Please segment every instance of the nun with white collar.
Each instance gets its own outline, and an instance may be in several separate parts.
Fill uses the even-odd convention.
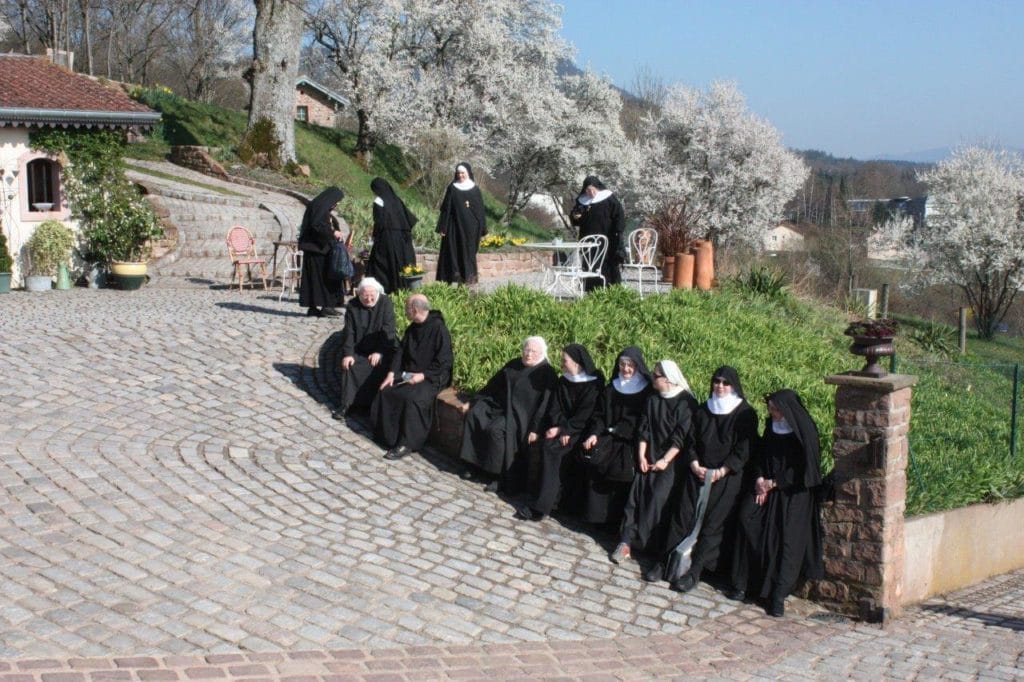
[[[689,470],[679,483],[679,503],[673,511],[666,539],[666,554],[671,552],[695,527],[698,496],[705,480],[710,477],[712,485],[700,532],[692,554],[690,571],[681,576],[668,576],[673,590],[687,592],[695,587],[704,570],[718,570],[721,547],[732,548],[733,538],[724,539],[724,535],[735,510],[742,485],[742,474],[757,436],[757,415],[745,399],[737,370],[724,365],[713,373],[710,398],[695,411],[690,446],[686,452],[686,464]]]
[[[608,249],[601,271],[609,285],[621,283],[621,266],[625,258],[625,218],[623,206],[617,197],[595,176],[587,176],[570,214],[570,221],[576,227],[580,238],[592,235],[602,235],[608,238]],[[589,289],[598,284],[591,278],[587,283]]]
[[[636,450],[641,421],[647,400],[653,391],[652,378],[639,347],[629,346],[619,354],[612,377],[586,431],[587,435],[581,446],[580,456],[587,469],[583,517],[585,521],[596,524],[606,524],[613,529],[618,529],[634,475]]]
[[[438,259],[437,280],[452,283],[475,284],[478,279],[476,259],[480,241],[486,235],[485,212],[481,191],[474,181],[471,165],[463,161],[456,168],[454,180],[447,188],[440,206],[440,213],[436,230],[442,237]]]

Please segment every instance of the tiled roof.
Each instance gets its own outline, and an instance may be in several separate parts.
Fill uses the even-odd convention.
[[[109,126],[152,124],[159,116],[144,105],[133,100],[120,89],[105,86],[85,75],[74,73],[43,58],[18,55],[0,55],[0,125],[94,125]]]

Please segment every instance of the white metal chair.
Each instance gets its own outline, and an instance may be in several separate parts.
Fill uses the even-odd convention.
[[[587,280],[600,278],[603,286],[608,286],[605,278],[601,271],[608,247],[608,239],[603,235],[590,235],[578,240],[581,245],[588,246],[579,250],[579,259],[575,260],[566,269],[556,271],[554,288],[561,284],[574,293],[577,289],[581,298],[585,290],[584,284]]]
[[[654,276],[652,286],[654,291],[657,292],[657,282],[661,273],[655,263],[658,237],[656,229],[650,228],[637,228],[629,235],[628,244],[628,262],[622,265],[624,271],[631,270],[636,271],[640,297],[643,298],[643,278],[645,270],[650,270]]]
[[[284,261],[285,265],[281,274],[281,289],[279,295],[279,303],[283,298],[287,286],[290,295],[297,290],[301,281],[301,277],[303,258],[303,252],[297,249],[286,252]]]

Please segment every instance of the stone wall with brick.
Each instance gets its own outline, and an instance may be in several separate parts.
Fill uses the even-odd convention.
[[[825,578],[811,586],[810,596],[832,609],[873,622],[887,622],[901,611],[905,553],[904,520],[908,448],[907,439],[911,409],[911,389],[917,379],[907,375],[890,375],[875,379],[845,373],[828,377],[824,381],[837,387],[833,453],[834,458],[835,500],[823,509]]]
[[[224,179],[229,179],[229,175],[223,166],[212,158],[209,147],[182,145],[171,146],[170,161],[176,164],[205,174]]]
[[[550,252],[544,254],[519,252],[511,248],[506,250],[494,251],[480,251],[477,258],[478,274],[481,281],[501,280],[511,276],[532,272],[540,272],[543,268],[543,258],[550,258]],[[417,250],[417,263],[425,269],[424,283],[434,282],[437,269],[438,253],[434,251]]]

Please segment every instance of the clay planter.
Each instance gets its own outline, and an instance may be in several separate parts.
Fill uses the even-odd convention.
[[[122,290],[131,291],[139,289],[147,279],[147,263],[143,262],[132,262],[112,261],[110,271],[111,279],[115,280],[118,286]]]
[[[677,253],[675,257],[675,264],[672,283],[673,288],[682,289],[690,289],[693,287],[694,275],[694,256],[690,254]]]
[[[862,376],[880,378],[886,376],[888,371],[879,364],[879,358],[893,355],[895,351],[894,346],[894,336],[885,337],[865,336],[853,336],[853,343],[849,349],[852,354],[865,357],[866,363],[864,367],[855,374]]]
[[[673,281],[674,275],[674,270],[675,256],[663,256],[662,273],[662,281],[670,283]]]
[[[713,246],[711,241],[707,240],[699,240],[695,243],[692,251],[695,259],[693,276],[694,286],[703,291],[707,291],[711,289],[714,279],[714,265]]]

